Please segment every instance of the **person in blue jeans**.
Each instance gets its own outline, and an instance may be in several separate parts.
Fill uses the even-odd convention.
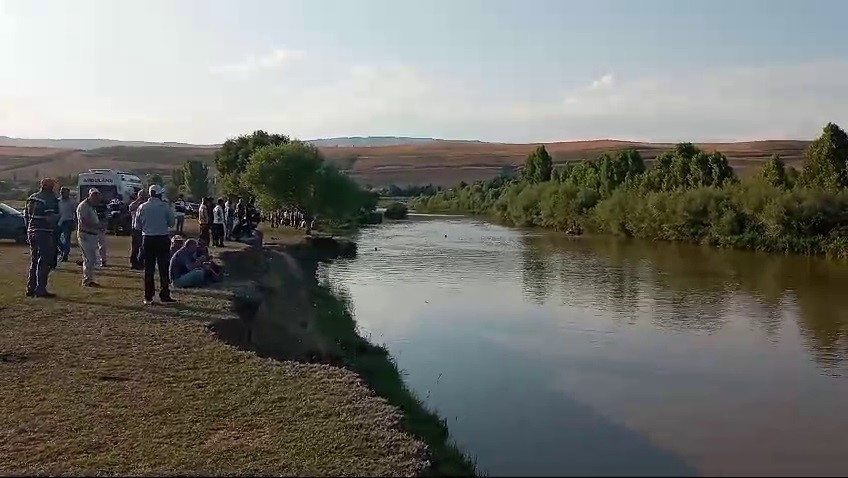
[[[176,251],[171,258],[169,270],[170,279],[175,288],[185,288],[198,287],[206,284],[206,274],[202,262],[197,259],[197,251],[198,245],[196,240],[192,239],[188,239],[179,250]]]
[[[71,237],[72,233],[76,228],[76,215],[77,201],[70,197],[70,190],[67,186],[60,189],[58,229],[57,234],[59,255],[62,262],[67,262],[71,248]]]

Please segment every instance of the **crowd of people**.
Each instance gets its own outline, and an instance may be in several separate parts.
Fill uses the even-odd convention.
[[[315,218],[309,214],[297,208],[291,209],[283,209],[272,211],[265,218],[272,228],[283,227],[289,227],[297,229],[305,229],[308,235],[315,227]]]
[[[252,201],[204,198],[198,211],[199,238],[186,238],[184,227],[187,205],[182,194],[173,202],[167,201],[162,186],[152,185],[146,190],[139,190],[128,207],[132,220],[130,259],[131,269],[144,271],[144,304],[151,304],[156,293],[155,280],[158,268],[159,300],[164,303],[175,302],[171,295],[171,286],[178,288],[198,287],[222,280],[224,271],[213,259],[209,246],[223,247],[226,241],[239,241],[255,246],[262,246],[262,233],[257,229],[261,216]],[[108,228],[108,209],[98,188],[89,188],[87,197],[78,203],[71,197],[69,188],[62,186],[58,198],[55,194],[56,181],[44,178],[40,190],[28,198],[24,212],[31,258],[25,294],[30,297],[55,297],[47,288],[50,271],[69,258],[72,234],[75,229],[82,259],[76,263],[82,268],[82,286],[87,287],[100,287],[95,277],[99,267],[107,267],[106,233]]]

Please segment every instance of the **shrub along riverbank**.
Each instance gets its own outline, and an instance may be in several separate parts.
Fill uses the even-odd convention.
[[[576,234],[588,232],[656,240],[680,241],[781,253],[822,254],[848,259],[848,135],[832,122],[824,128],[821,136],[810,145],[801,169],[787,168],[779,156],[774,156],[752,175],[739,179],[720,152],[704,152],[687,143],[678,144],[672,151],[660,155],[648,168],[637,151],[629,150],[604,154],[595,160],[568,163],[561,168],[554,168],[550,157],[542,145],[529,156],[520,178],[499,178],[416,198],[410,206],[419,212],[467,212],[487,215],[511,225],[544,227]]]

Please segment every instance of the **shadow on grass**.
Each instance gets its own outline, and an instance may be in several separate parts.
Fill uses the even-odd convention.
[[[178,302],[166,305],[156,302],[151,305],[144,305],[140,296],[138,305],[127,305],[117,304],[107,301],[101,302],[70,297],[58,297],[54,300],[61,302],[118,309],[130,312],[143,313],[148,313],[157,317],[165,317],[177,319],[195,319],[201,321],[210,321],[219,318],[220,314],[229,312],[225,309],[220,309],[200,307],[184,304]],[[189,312],[187,314],[178,312]]]

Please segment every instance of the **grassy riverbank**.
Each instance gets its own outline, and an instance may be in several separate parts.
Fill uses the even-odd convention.
[[[127,268],[127,238],[110,238],[110,266],[99,275],[104,288],[93,290],[79,287],[79,267],[69,262],[52,274],[51,287],[58,297],[52,300],[24,298],[24,282],[29,256],[25,247],[0,242],[0,267],[7,272],[0,279],[0,372],[0,474],[132,474],[419,475],[425,468],[426,446],[402,426],[403,419],[396,408],[374,394],[351,370],[325,365],[263,359],[218,341],[206,328],[211,321],[232,319],[229,289],[179,291],[176,305],[145,307],[141,301],[141,275]],[[227,287],[241,287],[239,282],[229,278]]]

